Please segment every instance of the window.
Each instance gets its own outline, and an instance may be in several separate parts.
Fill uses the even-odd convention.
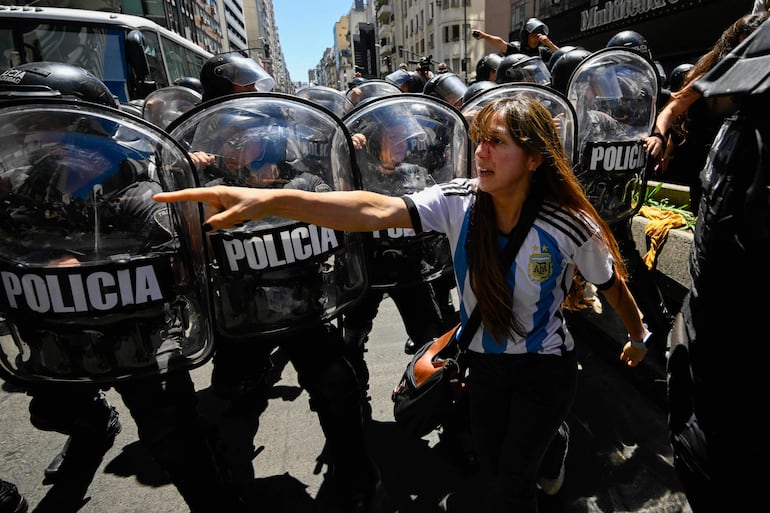
[[[528,2],[525,0],[521,0],[511,5],[511,30],[516,33],[528,17],[526,14],[526,9]]]

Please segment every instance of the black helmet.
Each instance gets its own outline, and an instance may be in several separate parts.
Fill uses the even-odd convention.
[[[624,30],[616,34],[609,39],[605,47],[623,47],[631,49],[641,53],[647,57],[652,58],[652,55],[646,38],[636,31],[630,30]]]
[[[421,74],[415,71],[406,71],[402,69],[398,69],[387,75],[384,80],[397,86],[402,92],[413,93],[420,93],[423,91],[425,84],[425,79]]]
[[[497,84],[516,82],[527,82],[538,83],[542,85],[550,84],[551,79],[550,74],[543,60],[539,57],[533,57],[520,53],[515,53],[503,57],[498,67],[495,80]]]
[[[366,79],[362,77],[355,77],[352,79],[347,84],[348,89],[351,89],[358,86],[364,82],[366,81]]]
[[[328,109],[341,118],[354,107],[353,103],[347,98],[345,94],[338,90],[330,87],[317,85],[315,86],[305,86],[296,91],[296,96],[307,99],[312,102]]]
[[[671,92],[675,92],[679,90],[684,86],[686,78],[687,73],[695,66],[690,63],[684,63],[675,67],[671,72],[669,80],[669,89]]]
[[[528,35],[534,33],[538,33],[546,35],[550,34],[549,33],[549,29],[547,25],[542,21],[538,19],[533,17],[528,19],[523,25],[521,31],[522,36],[524,39]]]
[[[483,80],[481,81],[477,81],[469,85],[464,94],[462,100],[462,105],[465,105],[475,97],[483,92],[493,88],[498,85],[495,81]]]
[[[447,72],[446,73],[438,74],[426,82],[423,91],[426,95],[437,97],[458,108],[461,104],[462,98],[467,88],[465,83],[457,74]]]
[[[172,85],[176,85],[189,88],[201,94],[203,93],[203,87],[200,80],[198,78],[189,76],[186,76],[175,79]]]
[[[575,49],[580,48],[579,46],[565,45],[560,47],[555,51],[552,54],[547,63],[548,69],[552,70],[553,66],[558,59],[560,57],[564,54]]]
[[[577,48],[561,55],[554,64],[551,71],[551,87],[563,94],[567,94],[567,89],[571,75],[581,62],[592,53],[584,48]]]
[[[264,92],[270,91],[274,85],[275,81],[263,68],[252,59],[243,56],[237,53],[226,53],[213,56],[206,61],[201,68],[200,79],[203,89],[203,101],[231,94],[233,85],[243,86],[254,84],[257,91]]]
[[[118,108],[118,103],[109,89],[100,79],[85,69],[65,63],[43,61],[29,63],[10,68],[0,74],[0,98],[7,99],[25,97],[69,97],[83,101],[104,105],[109,107]]]
[[[490,72],[494,71],[496,72],[502,59],[500,55],[496,53],[491,53],[481,58],[476,65],[476,81],[489,80],[489,76]]]

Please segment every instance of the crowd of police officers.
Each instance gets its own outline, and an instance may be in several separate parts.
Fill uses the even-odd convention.
[[[421,60],[420,71],[397,70],[383,80],[354,78],[346,92],[313,85],[290,95],[269,92],[274,82],[256,63],[235,53],[214,56],[200,74],[149,94],[142,106],[117,104],[108,88],[88,71],[48,61],[17,66],[0,74],[0,191],[3,200],[0,253],[2,335],[0,366],[3,378],[21,385],[30,396],[30,421],[36,428],[68,434],[67,444],[45,472],[53,485],[34,512],[76,512],[84,502],[89,484],[120,429],[118,415],[103,393],[110,387],[119,392],[137,425],[140,439],[168,474],[192,512],[247,511],[240,491],[251,476],[232,475],[216,428],[198,414],[190,370],[213,358],[212,388],[238,411],[263,411],[277,350],[294,364],[326,437],[326,456],[339,512],[379,511],[384,493],[379,469],[366,450],[363,425],[371,418],[365,345],[380,302],[386,294],[395,300],[409,336],[405,350],[410,354],[467,315],[452,302],[452,265],[444,236],[400,230],[366,234],[341,232],[273,217],[230,229],[206,233],[198,205],[155,203],[153,192],[214,184],[324,191],[362,189],[398,196],[474,173],[467,123],[484,104],[511,93],[532,96],[550,110],[587,194],[615,231],[632,272],[631,286],[662,354],[672,320],[628,233],[631,219],[640,208],[651,166],[641,142],[651,131],[668,84],[647,50],[643,36],[627,30],[604,49],[560,48],[550,56],[490,54],[479,62],[476,82],[468,85],[452,72],[430,76],[430,59]],[[746,353],[703,341],[739,335],[749,341],[762,312],[741,302],[729,315],[746,323],[718,323],[722,310],[706,294],[739,296],[758,273],[767,282],[758,251],[767,247],[767,175],[763,139],[768,123],[743,107],[718,141],[725,147],[743,149],[709,162],[692,259],[693,290],[678,328],[672,383],[689,410],[673,412],[672,441],[693,509],[710,511],[714,479],[732,483],[724,466],[744,463],[725,443],[750,422],[730,405],[728,387],[714,392],[712,361]],[[766,105],[764,81],[741,80],[742,53],[737,55],[722,76],[711,76],[703,94],[741,94],[746,106]],[[25,512],[29,506],[14,485],[1,482],[0,512]],[[704,406],[715,393],[732,422]],[[747,275],[714,278],[739,262]],[[753,43],[753,55],[768,53],[766,38]],[[736,168],[750,169],[749,178],[733,179]],[[741,373],[728,372],[728,380],[737,381]]]

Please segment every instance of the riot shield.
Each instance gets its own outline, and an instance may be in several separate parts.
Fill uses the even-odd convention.
[[[173,121],[186,112],[190,110],[202,100],[201,94],[187,87],[179,86],[169,86],[156,90],[147,95],[144,101],[142,113],[143,118],[165,130]]]
[[[496,99],[509,97],[516,94],[521,94],[534,99],[543,105],[551,114],[557,126],[565,152],[571,163],[575,163],[577,156],[575,144],[577,133],[576,116],[574,108],[564,95],[553,89],[538,84],[518,83],[506,83],[487,89],[474,96],[462,107],[461,111],[466,118],[470,122],[478,111],[486,104]]]
[[[80,102],[35,99],[4,102],[0,111],[0,192],[4,203],[0,216],[0,318],[4,328],[0,337],[0,373],[23,382],[90,382],[112,384],[134,378],[163,374],[178,368],[189,368],[204,363],[211,354],[210,308],[199,206],[190,204],[167,205],[152,201],[154,193],[198,185],[185,151],[165,133],[141,119],[117,110]]]
[[[576,174],[586,190],[587,195],[603,218],[612,225],[629,220],[642,207],[646,187],[648,159],[643,145],[645,137],[649,135],[654,125],[656,113],[656,101],[659,89],[659,76],[653,63],[645,56],[632,50],[616,47],[609,47],[593,53],[580,63],[570,78],[566,94],[577,114],[578,143],[577,147],[578,155]]]
[[[284,218],[271,217],[209,234],[211,256],[209,264],[214,294],[215,330],[229,337],[250,338],[286,332],[335,317],[361,297],[367,288],[363,234],[341,232]],[[290,188],[322,192],[357,189],[360,179],[353,161],[350,135],[338,117],[307,100],[277,93],[252,93],[225,97],[195,108],[179,119],[170,127],[173,138],[186,143],[191,154],[206,154],[215,158],[212,163],[198,170],[201,185],[225,184],[261,188]]]
[[[468,162],[467,126],[460,112],[442,100],[422,94],[399,93],[392,96],[375,98],[357,107],[342,119],[354,138],[365,141],[356,151],[355,158],[360,170],[363,189],[391,196],[399,196],[419,191],[427,187],[469,175]],[[443,234],[428,232],[417,235],[410,229],[390,229],[372,233],[369,285],[373,288],[389,290],[431,281],[452,271],[452,263],[447,239]]]

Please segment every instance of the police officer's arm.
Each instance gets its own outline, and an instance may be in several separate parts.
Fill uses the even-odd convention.
[[[217,229],[229,227],[252,220],[257,220],[269,216],[283,217],[343,231],[373,231],[394,227],[413,228],[405,202],[401,199],[366,191],[332,191],[321,194],[293,189],[266,189],[226,186],[216,186],[184,189],[179,191],[154,194],[154,200],[165,202],[188,201],[202,202],[208,206],[206,224],[206,229]]]

